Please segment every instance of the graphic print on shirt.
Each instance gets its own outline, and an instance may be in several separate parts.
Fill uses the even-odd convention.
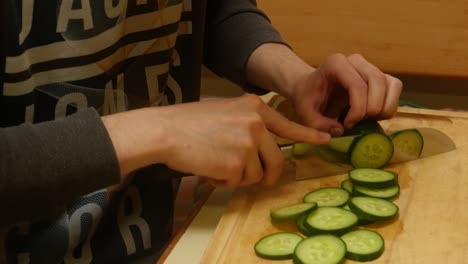
[[[196,94],[190,91],[190,69],[192,60],[190,50],[192,41],[191,0],[53,0],[49,1],[29,0],[6,0],[13,1],[17,19],[17,35],[7,39],[7,51],[3,87],[0,91],[1,107],[9,111],[0,111],[0,126],[10,126],[25,123],[36,123],[65,117],[87,107],[95,107],[102,116],[145,106],[159,106],[197,100]],[[34,224],[22,223],[0,231],[0,263],[117,263],[124,258],[152,248],[161,248],[170,236],[172,218],[172,207],[167,205],[173,202],[172,180],[155,177],[160,171],[151,168],[146,171],[141,171],[132,183],[109,200],[106,190],[101,190],[78,199],[54,220]]]

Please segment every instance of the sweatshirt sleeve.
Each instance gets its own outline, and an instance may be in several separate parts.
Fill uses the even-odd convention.
[[[251,53],[259,46],[265,43],[276,43],[287,44],[276,30],[274,29],[266,15],[256,7],[256,1],[242,0],[208,0],[207,4],[207,8],[205,32],[205,46],[204,57],[206,66],[220,76],[226,78],[243,87],[247,92],[260,93],[264,93],[267,91],[256,87],[252,86],[247,83],[245,69],[247,61]]]
[[[22,221],[34,221],[59,213],[68,204],[76,198],[111,185],[119,183],[120,179],[119,166],[115,152],[109,136],[97,112],[91,108],[79,112],[66,118],[34,125],[27,124],[6,128],[0,128],[0,210],[3,214],[0,218],[0,227]]]

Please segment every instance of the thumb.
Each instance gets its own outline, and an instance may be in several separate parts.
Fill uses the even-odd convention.
[[[327,132],[333,136],[339,136],[343,134],[344,130],[344,129],[343,125],[338,122],[337,120],[330,118],[327,117],[323,115],[318,112],[309,112],[304,118],[304,122],[307,126],[312,127],[321,131]]]
[[[331,137],[329,133],[319,131],[313,128],[304,126],[289,120],[276,111],[271,108],[267,106],[259,113],[264,121],[267,128],[273,133],[278,136],[291,140],[295,141],[308,143],[313,144],[325,144],[329,142]]]

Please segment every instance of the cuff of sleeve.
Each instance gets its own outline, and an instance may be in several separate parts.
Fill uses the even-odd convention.
[[[259,94],[264,94],[270,91],[248,84],[246,77],[246,64],[253,51],[261,45],[267,43],[277,43],[285,45],[291,48],[283,39],[279,33],[272,26],[269,21],[262,13],[256,12],[247,12],[243,13],[239,13],[228,18],[219,23],[210,33],[210,39],[207,40],[208,47],[207,58],[208,62],[217,74],[230,80],[241,86],[247,92]]]
[[[5,214],[1,221],[2,225],[24,220],[30,221],[46,217],[58,212],[75,199],[81,196],[120,182],[120,172],[118,161],[110,137],[99,116],[94,109],[88,109],[62,119],[34,125],[25,124],[17,127],[5,128],[4,133],[4,141],[9,151],[5,160],[6,170],[0,173],[1,182],[8,183],[0,187],[0,196],[2,201],[0,210],[4,212],[18,212],[18,214]]]

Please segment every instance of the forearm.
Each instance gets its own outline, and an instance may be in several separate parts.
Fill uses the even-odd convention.
[[[276,92],[288,98],[289,98],[298,80],[305,78],[315,69],[309,65],[300,58],[288,47],[282,44],[270,43],[265,43],[253,51],[247,62],[246,71],[247,80],[250,84],[272,91]]]
[[[78,197],[105,187],[119,183],[119,169],[113,148],[106,131],[95,110],[86,110],[66,118],[34,125],[27,124],[19,126],[0,129],[0,210],[4,213],[0,220],[0,226],[6,225],[22,221],[41,219],[60,212],[65,206]]]

